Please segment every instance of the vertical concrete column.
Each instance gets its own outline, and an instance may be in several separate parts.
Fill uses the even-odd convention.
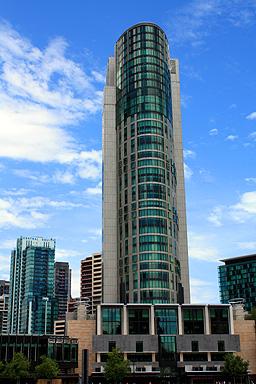
[[[152,361],[153,363],[156,362],[156,353],[152,353]]]
[[[154,335],[155,335],[155,319],[154,306],[152,305],[150,309],[150,313],[151,329],[151,334]]]
[[[188,262],[187,230],[186,215],[185,190],[184,175],[183,150],[182,135],[181,113],[180,100],[180,91],[179,68],[178,59],[170,59],[169,67],[171,74],[171,90],[172,104],[173,126],[174,152],[174,160],[176,165],[177,175],[177,185],[176,190],[178,215],[179,219],[179,257],[181,269],[181,282],[184,289],[184,303],[190,303],[189,269]]]
[[[209,363],[211,360],[211,353],[209,352],[207,352],[207,359]]]
[[[115,60],[114,56],[109,58],[106,80],[106,85],[104,89],[103,117],[102,120],[102,135],[103,139],[102,143],[103,153],[103,211],[102,215],[103,219],[103,255],[103,303],[115,303],[119,302],[118,292],[117,245],[117,181],[116,174],[117,170],[116,145],[116,84],[115,80],[116,76]]]
[[[182,319],[182,315],[181,306],[178,306],[178,333],[179,335],[183,335]]]
[[[102,334],[101,329],[101,307],[99,304],[97,307],[97,335],[101,335]]]
[[[209,310],[208,306],[205,306],[205,312],[204,316],[205,320],[205,334],[209,335],[210,333],[210,325]]]
[[[123,333],[124,335],[128,335],[128,324],[127,311],[127,307],[125,306],[123,306]]]
[[[229,310],[229,330],[230,334],[234,334],[234,326],[233,313],[233,309],[232,305],[230,305]]]
[[[184,362],[183,353],[180,353],[180,362]]]

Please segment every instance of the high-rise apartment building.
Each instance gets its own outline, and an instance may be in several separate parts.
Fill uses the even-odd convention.
[[[88,304],[88,313],[95,313],[97,305],[101,304],[102,298],[102,253],[96,253],[86,259],[81,261],[81,301],[87,300]]]
[[[168,40],[164,32],[157,25],[150,23],[140,23],[128,29],[118,40],[115,46],[115,56],[109,58],[104,95],[103,120],[103,276],[103,298],[105,303],[125,302],[144,303],[171,303],[182,302],[183,290],[185,304],[190,302],[185,198],[183,157],[178,59],[170,59]]]
[[[9,293],[9,288],[10,282],[6,280],[0,280],[0,296],[4,295],[8,295]]]
[[[3,294],[5,295],[0,296],[0,334],[4,334],[7,333],[7,329],[8,311],[8,305],[9,295]]]
[[[244,306],[246,311],[251,311],[253,307],[256,307],[256,254],[243,256],[220,260],[222,262],[226,264],[218,267],[219,277],[220,301],[224,304],[237,299],[244,299]]]
[[[54,320],[57,320],[58,308],[57,299],[53,297],[54,289],[54,269],[55,247],[55,239],[38,237],[26,237],[21,236],[17,241],[16,249],[12,251],[11,257],[10,276],[10,286],[8,314],[8,332],[14,334],[49,334],[53,333]]]
[[[10,282],[5,280],[0,280],[0,334],[8,333],[7,332],[7,328],[8,310],[9,290],[9,286]]]
[[[71,298],[71,270],[69,267],[69,263],[67,262],[55,262],[54,265],[54,295],[58,300],[58,320],[65,319],[65,317],[67,310],[68,302]]]

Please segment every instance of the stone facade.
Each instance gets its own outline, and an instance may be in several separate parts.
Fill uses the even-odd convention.
[[[92,365],[95,361],[94,354],[92,354],[92,337],[96,332],[96,320],[69,320],[67,326],[67,331],[70,338],[75,337],[79,339],[78,354],[78,367],[76,370],[80,377],[82,374],[82,349],[88,349],[89,355],[89,376],[92,372]],[[75,334],[77,336],[71,336]]]
[[[240,340],[241,352],[238,352],[237,355],[241,356],[244,360],[248,360],[250,362],[249,369],[251,371],[250,374],[256,374],[256,350],[255,327],[255,321],[253,320],[234,320],[234,333],[240,336]]]

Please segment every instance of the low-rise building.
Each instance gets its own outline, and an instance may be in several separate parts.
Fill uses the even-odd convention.
[[[170,382],[176,382],[178,377],[181,377],[183,382],[190,382],[191,376],[194,380],[206,381],[223,381],[221,374],[221,368],[223,367],[225,354],[240,352],[240,346],[239,335],[235,335],[232,310],[232,306],[228,305],[154,304],[105,304],[97,307],[97,329],[96,334],[93,338],[92,349],[96,360],[93,364],[92,380],[94,384],[103,382],[103,371],[108,352],[119,346],[124,353],[125,358],[131,361],[132,376],[126,381],[132,383],[136,381],[141,384],[151,382],[158,383],[166,376]]]
[[[11,361],[15,352],[22,352],[31,363],[31,373],[33,374],[36,365],[40,364],[40,356],[44,355],[52,359],[56,360],[60,368],[61,372],[59,376],[62,380],[63,383],[74,384],[78,383],[78,375],[74,372],[78,365],[78,338],[60,337],[45,335],[18,335],[20,334],[12,335],[1,335],[0,337],[0,357],[3,362]]]

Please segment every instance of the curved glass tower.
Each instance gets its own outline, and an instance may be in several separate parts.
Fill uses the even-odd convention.
[[[109,57],[106,86],[104,90],[103,125],[103,297],[104,302],[165,303],[176,303],[182,296],[181,283],[184,289],[184,302],[190,302],[189,288],[184,178],[179,86],[178,61],[170,59],[168,42],[165,33],[157,25],[150,23],[140,23],[127,30],[118,40],[115,47],[115,57]]]

